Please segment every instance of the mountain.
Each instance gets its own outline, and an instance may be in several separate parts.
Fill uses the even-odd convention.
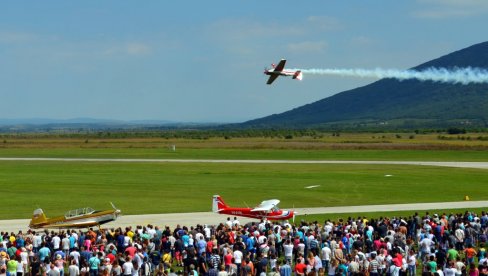
[[[451,84],[428,81],[409,80],[401,81],[394,79],[382,79],[368,85],[339,93],[330,97],[281,113],[241,123],[240,127],[269,128],[293,127],[298,128],[329,127],[339,128],[384,127],[407,128],[430,127],[455,127],[459,126],[488,127],[488,84]],[[456,67],[476,67],[488,69],[488,42],[483,42],[427,62],[411,69],[420,70],[431,67],[452,69]]]

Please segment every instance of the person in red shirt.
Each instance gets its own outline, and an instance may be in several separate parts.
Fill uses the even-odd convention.
[[[397,253],[395,257],[395,258],[392,259],[392,261],[395,265],[396,267],[400,267],[402,266],[403,258],[401,254],[399,253]]]
[[[296,275],[299,275],[304,276],[306,271],[307,266],[303,263],[302,262],[298,262],[295,266],[295,271]]]
[[[233,255],[233,253],[228,247],[227,252],[227,253],[224,257],[224,262],[226,270],[228,271],[229,268],[232,263]]]
[[[207,239],[206,249],[206,253],[209,254],[212,252],[213,246],[213,241],[211,239]]]

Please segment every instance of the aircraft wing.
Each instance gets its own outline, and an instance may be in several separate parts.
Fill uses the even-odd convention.
[[[279,75],[270,75],[270,76],[267,82],[268,85],[272,84],[276,78],[278,78]]]
[[[284,69],[286,61],[285,59],[282,59],[279,63],[274,69],[274,71],[282,71]]]
[[[251,210],[251,212],[265,211],[269,211],[270,210],[274,207],[278,205],[280,201],[276,199],[271,199],[273,200],[268,200],[261,202],[258,206]]]

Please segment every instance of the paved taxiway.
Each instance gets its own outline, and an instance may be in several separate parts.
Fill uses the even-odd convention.
[[[340,213],[384,212],[389,211],[427,210],[438,209],[467,209],[488,207],[488,201],[463,201],[459,202],[418,203],[408,204],[371,205],[357,206],[318,207],[314,208],[296,208],[295,210],[301,215]],[[195,212],[193,213],[152,214],[138,215],[123,215],[116,221],[104,225],[103,228],[121,227],[151,224],[161,226],[167,225],[173,227],[178,224],[189,226],[200,224],[217,224],[225,221],[228,216],[209,212]],[[0,220],[0,231],[12,231],[16,232],[20,230],[26,231],[28,229],[29,219],[17,219],[15,220]],[[254,220],[239,217],[240,223],[246,223]]]
[[[467,168],[488,169],[488,162],[455,162],[421,161],[371,161],[339,160],[227,160],[223,159],[219,160],[207,159],[141,159],[101,158],[42,158],[16,157],[8,158],[0,158],[0,161],[46,161],[69,162],[131,162],[138,163],[143,162],[166,163],[236,163],[259,164],[360,164],[383,165],[409,165],[432,166]]]

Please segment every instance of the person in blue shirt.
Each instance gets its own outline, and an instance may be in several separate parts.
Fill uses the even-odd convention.
[[[249,236],[247,240],[246,241],[246,247],[249,253],[251,253],[251,260],[253,259],[256,252],[255,243],[255,239],[256,238],[252,237],[252,234],[249,234]]]
[[[42,243],[41,248],[38,253],[39,255],[39,260],[43,263],[47,256],[48,260],[50,257],[51,250],[47,247],[45,243]]]
[[[291,267],[288,262],[287,260],[284,265],[281,265],[281,261],[279,259],[277,262],[277,266],[279,266],[279,268],[280,276],[291,276],[292,271]]]
[[[181,238],[182,241],[185,248],[187,248],[189,246],[189,242],[190,238],[187,232],[185,230],[184,233],[182,237]]]
[[[90,276],[98,276],[98,272],[100,264],[100,260],[96,253],[93,253],[93,255],[88,261],[89,266],[90,270]],[[99,253],[100,255],[103,253]]]

